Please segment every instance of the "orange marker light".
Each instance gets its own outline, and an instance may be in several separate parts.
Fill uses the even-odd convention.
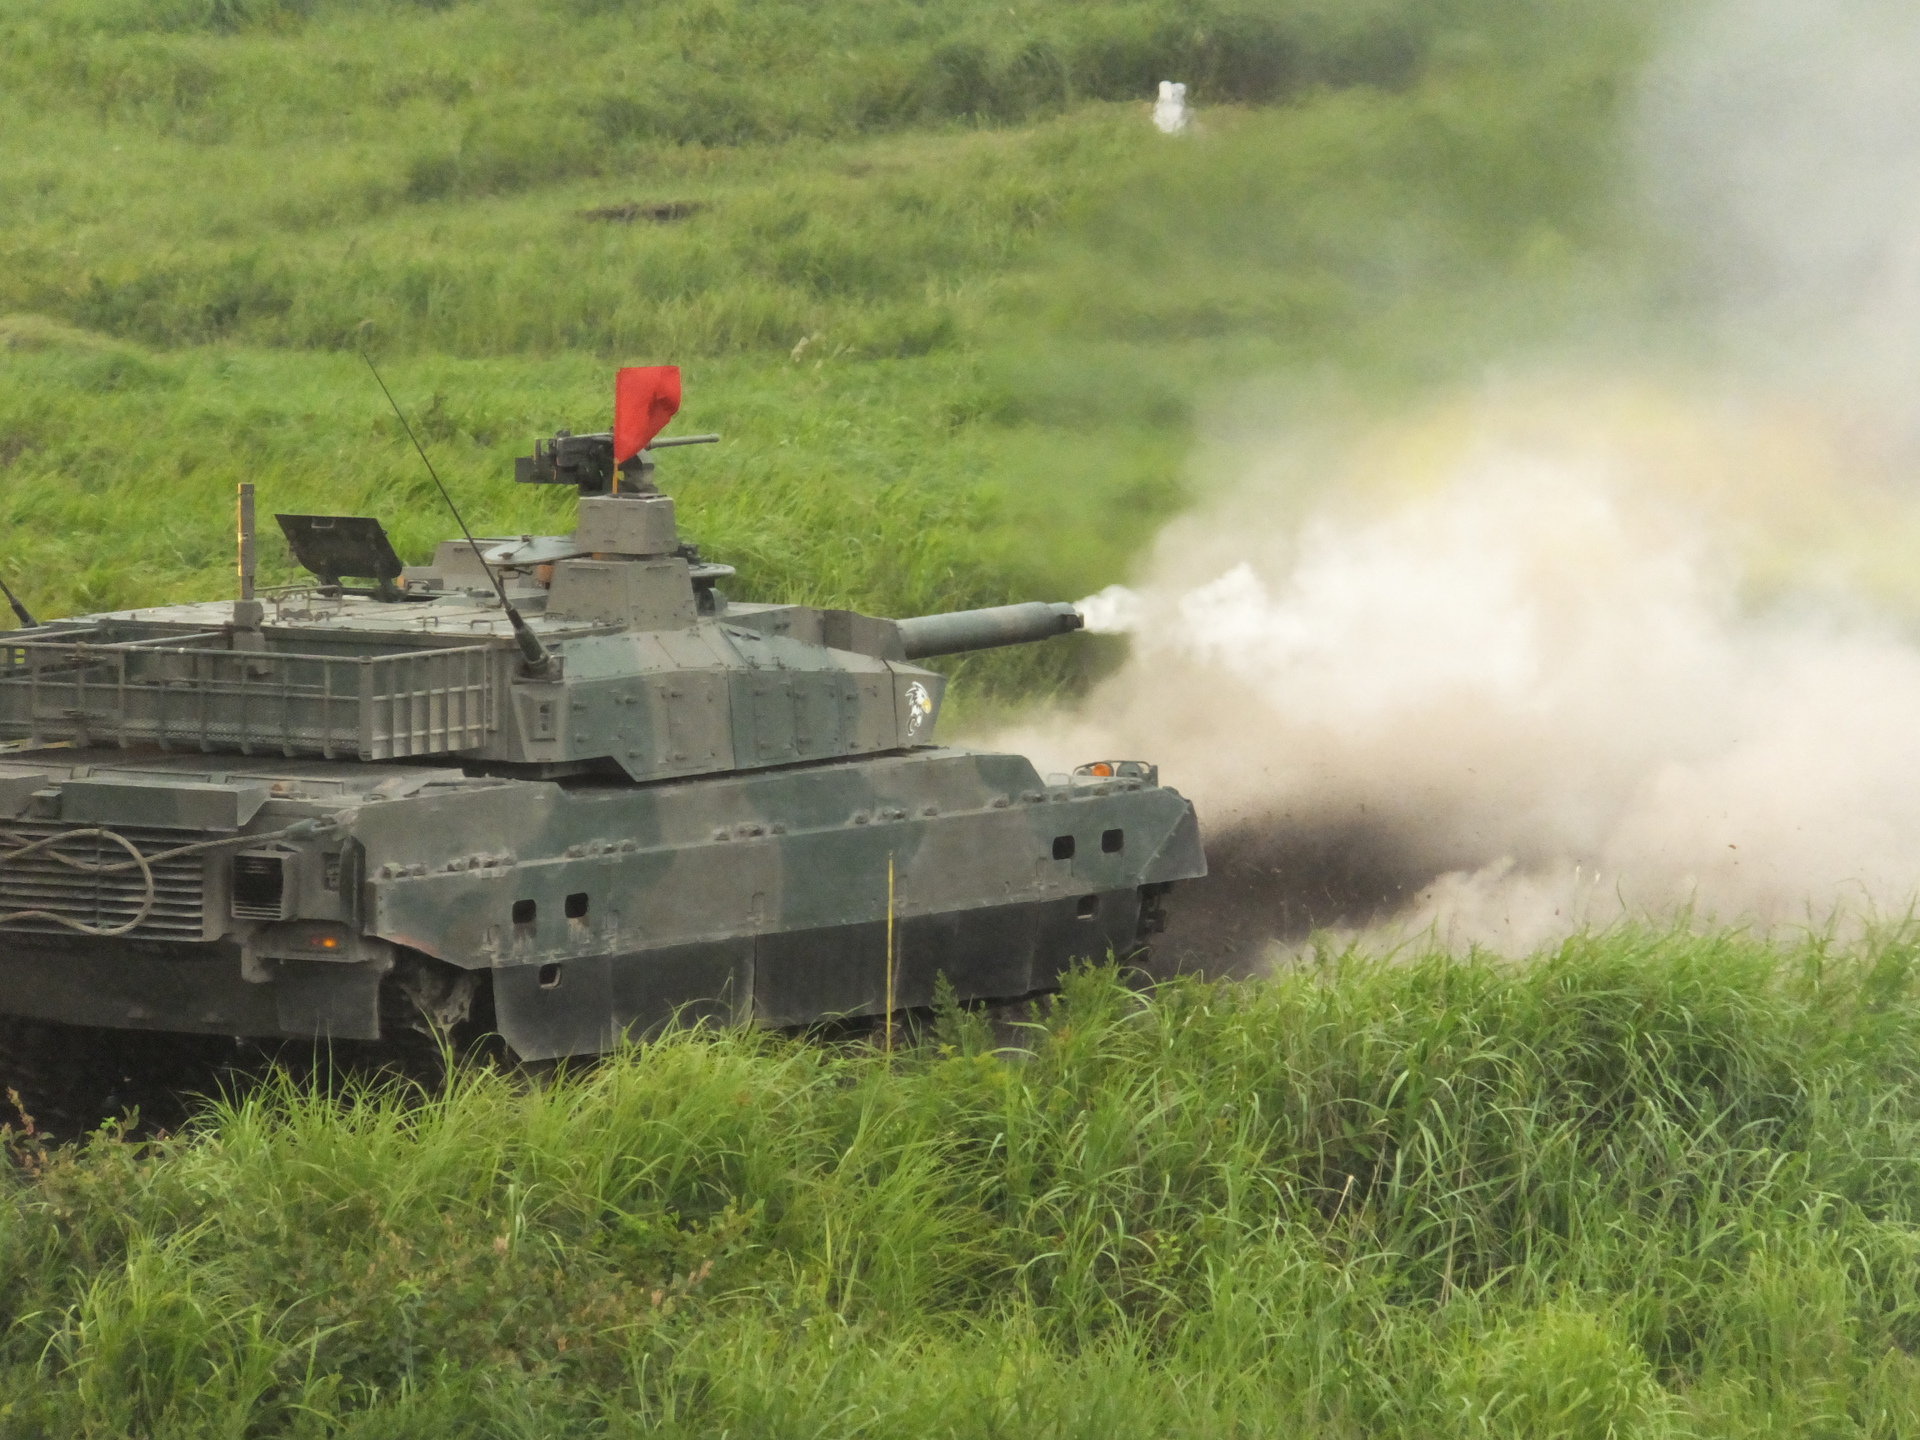
[[[338,938],[333,936],[314,937],[310,943],[317,948],[330,949],[338,949],[339,942]]]
[[[1114,773],[1112,765],[1102,762],[1093,764],[1090,768],[1092,775],[1098,777],[1111,777]]]

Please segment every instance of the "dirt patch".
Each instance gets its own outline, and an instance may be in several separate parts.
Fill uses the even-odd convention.
[[[1168,902],[1168,927],[1153,947],[1155,973],[1194,972],[1215,976],[1242,976],[1263,970],[1269,941],[1298,942],[1327,927],[1361,927],[1398,911],[1433,878],[1431,866],[1411,857],[1389,827],[1356,821],[1338,824],[1257,823],[1232,827],[1207,837],[1208,876],[1176,886]]]
[[[655,223],[669,223],[686,219],[706,209],[706,203],[695,201],[674,201],[647,203],[633,202],[617,205],[576,211],[577,218],[589,221],[611,223],[634,223],[640,221]]]

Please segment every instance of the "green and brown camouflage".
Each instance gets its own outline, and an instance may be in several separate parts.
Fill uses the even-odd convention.
[[[360,517],[280,516],[294,553],[316,580],[254,599],[159,607],[55,621],[10,633],[0,654],[0,786],[0,1015],[185,1032],[378,1039],[399,1027],[485,1025],[528,1059],[599,1052],[675,1016],[783,1026],[930,1003],[941,976],[961,999],[1011,998],[1052,988],[1075,959],[1132,954],[1158,926],[1167,889],[1205,872],[1193,807],[1143,762],[1099,760],[1045,781],[1025,758],[934,744],[945,679],[915,659],[1061,635],[1081,624],[1071,605],[1028,604],[894,621],[836,609],[731,603],[718,584],[733,572],[679,542],[672,500],[653,486],[650,453],[613,472],[610,437],[562,434],[519,465],[523,481],[575,483],[582,493],[573,533],[443,543],[428,566],[402,566],[377,522]]]

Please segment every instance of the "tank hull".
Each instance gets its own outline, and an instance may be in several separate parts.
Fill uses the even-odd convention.
[[[208,834],[205,816],[224,816],[234,829],[194,862],[201,886],[173,860],[174,914],[121,937],[76,936],[54,921],[0,927],[0,1013],[89,1025],[200,1033],[377,1039],[403,1028],[485,1019],[525,1059],[598,1053],[675,1019],[786,1027],[930,1004],[943,978],[961,1000],[1004,999],[1050,989],[1075,961],[1136,953],[1170,884],[1205,873],[1192,806],[1174,791],[1138,781],[1046,785],[1022,757],[934,748],[675,782],[492,778],[445,767],[70,751],[13,757],[16,836],[118,826],[149,855]],[[62,899],[75,917],[127,914],[124,875],[117,891]],[[0,906],[20,905],[22,881],[0,868]],[[260,891],[263,865],[280,888]]]

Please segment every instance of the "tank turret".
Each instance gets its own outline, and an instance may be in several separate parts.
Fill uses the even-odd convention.
[[[576,488],[570,533],[445,540],[426,564],[403,565],[376,518],[282,513],[277,521],[310,581],[227,601],[149,607],[51,622],[8,634],[0,666],[0,820],[0,1011],[97,1024],[369,1037],[423,1015],[440,1024],[468,1018],[483,991],[494,1023],[527,1056],[593,1051],[687,1003],[733,1018],[783,1024],[924,1002],[943,973],[964,998],[1045,989],[1070,958],[1136,946],[1169,883],[1204,872],[1191,807],[1143,765],[1097,767],[1052,786],[1023,759],[940,748],[934,739],[947,679],[916,660],[1060,636],[1081,626],[1073,606],[1038,602],[896,620],[841,609],[735,602],[722,587],[735,574],[680,538],[674,500],[656,484],[657,453],[718,438],[658,436],[679,403],[677,370],[621,371],[611,432],[555,435],[516,463],[517,480]],[[893,921],[917,957],[875,990],[872,944]],[[887,869],[896,877],[891,910],[874,911]]]
[[[17,632],[0,669],[0,739],[384,760],[448,756],[498,769],[550,775],[611,767],[634,779],[697,775],[893,750],[932,742],[946,680],[913,660],[1046,639],[1080,628],[1071,605],[1028,603],[894,621],[836,609],[730,602],[718,585],[735,573],[679,539],[674,501],[656,488],[648,449],[616,470],[611,436],[562,433],[517,464],[526,483],[575,483],[580,494],[572,533],[442,542],[429,564],[402,566],[377,518],[283,514],[277,517],[291,549],[317,583],[270,592],[244,613],[220,602],[149,608]],[[542,646],[536,674],[495,592],[495,582]]]

